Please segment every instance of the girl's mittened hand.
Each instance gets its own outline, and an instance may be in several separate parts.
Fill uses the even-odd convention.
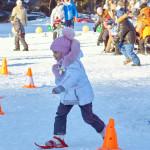
[[[53,87],[52,93],[54,94],[58,94],[66,90],[65,89],[63,86],[58,86],[54,88]]]
[[[59,70],[59,66],[60,65],[56,64],[54,66],[53,64],[52,71],[54,72]]]
[[[52,94],[59,94],[54,90],[52,90]]]

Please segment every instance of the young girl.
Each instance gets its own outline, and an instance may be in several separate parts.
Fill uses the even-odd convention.
[[[76,104],[80,107],[82,115],[84,121],[92,126],[97,132],[101,134],[102,138],[104,138],[105,134],[105,125],[103,121],[99,119],[99,117],[94,114],[92,110],[92,102],[94,98],[93,90],[89,81],[82,63],[81,63],[80,59],[83,55],[80,49],[80,43],[76,40],[74,39],[75,33],[73,29],[69,27],[66,27],[63,31],[63,36],[55,39],[52,44],[50,48],[53,52],[53,55],[57,62],[58,63],[54,65],[52,69],[55,76],[55,82],[57,86],[53,88],[52,93],[55,94],[60,94],[60,103],[58,107],[55,119],[54,128],[54,137],[49,141],[45,143],[46,146],[51,147],[59,148],[68,147],[68,146],[64,141],[64,137],[66,133],[66,126],[67,116],[70,111],[75,104]]]

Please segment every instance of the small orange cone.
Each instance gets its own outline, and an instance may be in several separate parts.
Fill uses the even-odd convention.
[[[4,115],[6,113],[2,112],[1,105],[0,103],[0,115]]]
[[[6,58],[3,58],[2,64],[0,72],[1,75],[9,75],[7,67],[7,62]]]
[[[26,84],[21,88],[36,88],[36,86],[34,86],[34,82],[33,81],[31,68],[28,68],[27,77]]]
[[[97,150],[120,150],[122,149],[118,148],[117,137],[116,132],[114,126],[115,126],[114,119],[110,119],[106,129],[105,138],[104,139],[103,146]]]

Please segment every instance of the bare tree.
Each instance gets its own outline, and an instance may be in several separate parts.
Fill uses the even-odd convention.
[[[97,0],[93,0],[94,10],[95,13],[97,8],[96,4]]]
[[[89,4],[91,13],[94,13],[96,9],[96,1],[98,0],[90,0],[90,6]]]

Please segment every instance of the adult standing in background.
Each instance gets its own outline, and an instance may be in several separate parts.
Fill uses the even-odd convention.
[[[63,7],[65,15],[65,26],[68,27],[74,28],[74,19],[76,20],[78,18],[78,14],[75,4],[74,5],[73,1],[69,0],[63,0],[64,4]],[[75,15],[75,18],[74,17]]]
[[[12,16],[13,16],[18,19],[19,19],[21,23],[20,28],[20,32],[22,27],[23,28],[28,25],[27,13],[24,7],[22,7],[22,2],[21,0],[17,0],[16,2],[17,6],[13,8],[12,12]],[[25,34],[20,34],[22,35],[19,36],[15,36],[15,43],[16,47],[14,51],[16,51],[20,50],[19,42],[20,38],[20,36],[21,36],[22,40],[23,39],[25,38]],[[29,51],[28,46],[28,45],[25,41],[25,47],[23,51]],[[25,33],[25,28],[24,31]]]
[[[25,9],[22,5],[22,1],[21,0],[17,0],[16,2],[17,6],[13,8],[12,12],[12,16],[14,16],[20,19],[23,26],[27,26],[28,24],[27,13]]]

